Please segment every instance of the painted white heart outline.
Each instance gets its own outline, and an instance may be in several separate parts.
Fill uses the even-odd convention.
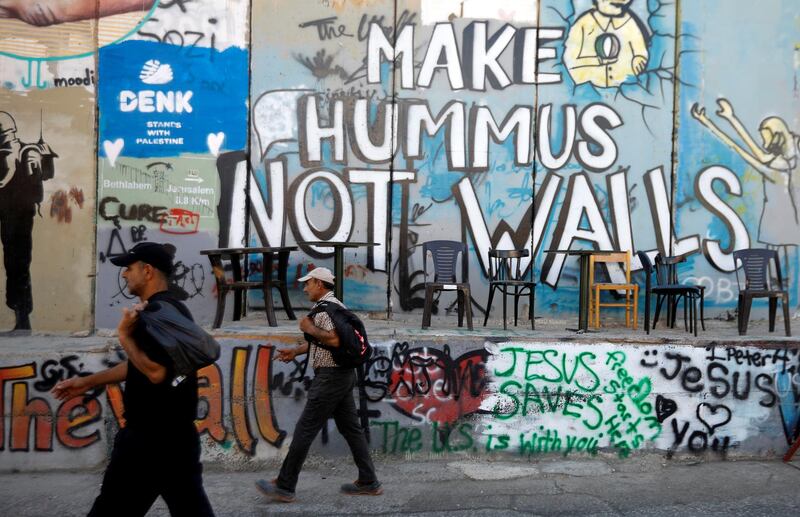
[[[217,133],[211,133],[207,135],[207,145],[211,154],[216,157],[219,155],[220,149],[225,138],[225,135],[222,131]]]
[[[107,140],[103,142],[103,148],[111,166],[114,167],[115,163],[121,152],[124,147],[124,141],[122,138],[118,138],[112,142],[112,141]]]

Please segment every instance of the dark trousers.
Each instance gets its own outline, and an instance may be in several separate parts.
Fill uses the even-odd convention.
[[[159,495],[164,499],[172,516],[213,516],[213,512],[203,487],[199,436],[193,423],[187,423],[183,429],[149,430],[133,429],[129,427],[121,429],[116,436],[110,462],[105,473],[100,494],[95,501],[88,516],[144,516]]]
[[[0,200],[0,239],[2,243],[4,264],[6,275],[6,304],[11,309],[26,314],[30,314],[32,310],[32,301],[30,267],[32,256],[32,234],[35,211],[35,205],[21,207],[2,196]]]
[[[365,484],[374,483],[377,479],[365,436],[358,419],[353,394],[356,383],[355,369],[320,368],[313,379],[305,407],[296,425],[289,451],[283,463],[276,483],[278,487],[291,491],[295,490],[299,475],[311,444],[328,419],[332,416],[338,429],[348,444],[359,472],[358,481]]]

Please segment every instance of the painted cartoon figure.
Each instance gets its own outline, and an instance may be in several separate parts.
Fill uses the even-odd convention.
[[[11,114],[0,111],[0,237],[2,242],[3,258],[6,275],[6,305],[15,312],[16,322],[13,331],[30,331],[29,315],[32,311],[32,300],[30,266],[32,258],[32,238],[33,222],[38,206],[43,201],[43,187],[42,182],[53,177],[54,170],[53,161],[57,156],[43,140],[33,144],[23,144],[16,136],[17,126]]]
[[[140,10],[150,9],[156,0],[0,0],[0,18],[16,18],[33,26],[46,26],[68,22],[98,18]]]
[[[788,252],[785,247],[800,245],[800,214],[798,210],[796,189],[800,186],[800,165],[797,158],[800,153],[800,136],[791,132],[784,120],[778,117],[767,117],[759,124],[759,131],[762,141],[761,146],[756,143],[742,123],[736,116],[732,107],[728,100],[722,98],[717,101],[719,108],[715,113],[728,122],[745,145],[746,149],[723,131],[707,116],[705,109],[698,104],[694,104],[691,110],[692,116],[707,128],[726,145],[734,151],[762,176],[764,192],[764,202],[759,227],[758,241],[770,247],[783,247],[785,257],[788,261]]]
[[[567,36],[563,59],[569,73],[576,85],[587,83],[603,88],[618,86],[633,76],[637,76],[645,70],[649,56],[647,47],[648,39],[648,30],[638,17],[629,11],[632,0],[593,0],[593,7],[578,17]]]

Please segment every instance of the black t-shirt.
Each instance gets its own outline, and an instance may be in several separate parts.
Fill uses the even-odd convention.
[[[181,427],[196,420],[198,403],[197,373],[188,375],[178,386],[171,386],[175,375],[172,363],[165,349],[147,333],[143,323],[140,319],[132,335],[138,347],[153,361],[167,368],[167,374],[163,382],[154,384],[129,361],[123,400],[125,409],[124,416],[128,425],[141,428],[158,426],[161,430],[167,430],[171,427]],[[172,303],[186,318],[193,319],[187,307],[166,290],[150,296],[148,302],[161,302]]]

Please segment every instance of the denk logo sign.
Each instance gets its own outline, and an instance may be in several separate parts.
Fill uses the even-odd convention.
[[[102,79],[99,86],[101,152],[113,166],[120,156],[137,157],[162,157],[193,153],[218,155],[221,149],[242,149],[246,141],[247,58],[244,49],[230,48],[223,52],[211,51],[202,57],[190,56],[182,47],[145,41],[130,41],[101,49],[99,74]],[[224,77],[224,86],[221,90],[204,87],[209,79]]]

